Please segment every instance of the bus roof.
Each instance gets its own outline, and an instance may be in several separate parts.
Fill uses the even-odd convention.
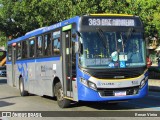
[[[9,43],[7,44],[10,44],[24,40],[38,35],[41,34],[42,34],[51,30],[55,30],[54,29],[68,25],[71,23],[76,22],[79,20],[80,16],[76,16],[72,18],[71,19],[65,20],[61,22],[54,24],[50,26],[39,28],[34,30],[27,33],[23,36],[12,40],[7,42]],[[121,14],[90,14],[86,15],[83,16],[110,16],[112,17],[113,16],[120,17],[124,16],[125,17],[133,17],[133,15]]]
[[[128,17],[126,16],[130,17],[133,17],[133,15],[123,14],[88,14],[91,16],[115,16],[119,17],[121,16]]]
[[[79,20],[79,16],[74,16],[76,17],[66,20],[65,20],[61,22],[54,24],[50,26],[39,28],[32,31],[26,33],[25,35],[18,38],[14,39],[10,41],[8,41],[8,44],[10,44],[21,41],[22,40],[24,40],[30,38],[34,36],[38,36],[37,35],[45,33],[51,30],[55,30],[54,29],[68,25],[74,22],[77,22]]]

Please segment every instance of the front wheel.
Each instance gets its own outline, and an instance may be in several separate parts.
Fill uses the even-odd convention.
[[[57,102],[60,108],[65,108],[69,106],[71,102],[70,100],[64,98],[64,96],[62,86],[60,82],[58,82],[57,84],[56,82],[55,89],[55,93],[57,100]]]
[[[27,96],[28,94],[28,93],[24,88],[24,82],[22,77],[21,76],[19,83],[20,95],[23,96]]]

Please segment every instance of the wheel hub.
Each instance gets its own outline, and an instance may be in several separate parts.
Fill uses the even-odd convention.
[[[65,98],[63,96],[63,92],[62,88],[58,90],[57,98],[60,102],[61,101]]]

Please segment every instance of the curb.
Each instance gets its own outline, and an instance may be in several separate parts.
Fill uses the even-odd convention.
[[[160,79],[149,79],[148,82],[149,87],[149,91],[160,91]]]

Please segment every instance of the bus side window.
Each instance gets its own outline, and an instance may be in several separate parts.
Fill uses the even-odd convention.
[[[30,53],[29,51],[29,57],[33,58],[34,57],[35,57],[34,53],[35,49],[35,40],[30,40],[29,43],[29,49]]]
[[[17,57],[17,60],[21,59],[23,57],[21,56],[22,54],[21,46],[22,48],[21,43],[20,41],[18,44],[17,42],[17,50],[16,48],[17,52],[16,50],[17,55],[16,53]]]
[[[61,34],[60,30],[58,31],[53,32],[53,36],[52,47],[53,55],[56,56],[60,55],[60,32]]]
[[[26,40],[22,42],[22,58],[27,58],[28,54],[28,40],[27,42]]]
[[[75,42],[76,42],[77,37],[76,28],[76,24],[72,24],[72,41]]]
[[[37,56],[38,57],[42,57],[43,55],[42,47],[43,41],[43,37],[42,36],[38,36],[37,39],[38,39],[37,44],[37,50],[36,48],[37,52],[36,50]]]
[[[12,59],[12,46],[10,44],[8,47],[8,61],[11,61]]]
[[[51,54],[51,35],[50,34],[46,34],[44,37],[44,55],[46,56],[50,56]]]

